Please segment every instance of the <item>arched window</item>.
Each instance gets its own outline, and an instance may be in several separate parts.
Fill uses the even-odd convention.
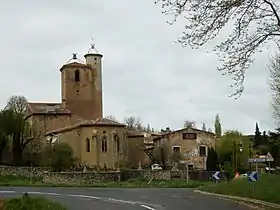
[[[107,152],[107,138],[105,134],[102,139],[102,144],[101,142],[102,149],[101,147],[102,151],[103,152]]]
[[[90,152],[90,139],[88,138],[86,138],[86,151],[89,152]]]
[[[75,70],[75,82],[80,81],[80,74],[79,70]]]
[[[119,137],[116,133],[112,135],[114,135],[114,140],[116,151],[119,152],[120,150],[120,146]]]

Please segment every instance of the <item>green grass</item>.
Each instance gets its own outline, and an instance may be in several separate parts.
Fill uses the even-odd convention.
[[[262,174],[259,178],[255,183],[255,187],[253,189],[253,183],[249,182],[247,178],[236,179],[229,182],[226,182],[218,184],[213,184],[199,187],[200,190],[202,190],[215,193],[232,195],[245,197],[257,199],[275,203],[280,204],[280,175],[270,174]]]
[[[16,198],[4,200],[5,201],[1,203],[3,204],[4,202],[4,208],[1,208],[1,210],[66,210],[66,208],[65,208],[58,203],[56,202],[51,201],[43,197],[35,197],[33,198],[25,195],[21,198]]]
[[[78,184],[80,185],[75,184],[71,185],[59,184],[53,184],[43,183],[42,180],[38,179],[32,179],[32,182],[29,178],[25,177],[9,176],[3,176],[5,177],[0,177],[0,186],[18,186],[51,187],[91,187],[102,188],[100,187],[107,188],[196,188],[199,186],[203,186],[207,184],[206,182],[195,181],[191,181],[191,179],[188,184],[187,181],[183,180],[175,180],[165,181],[155,180],[148,184],[148,180],[138,179],[131,179],[126,181],[116,182],[105,182],[89,184]]]

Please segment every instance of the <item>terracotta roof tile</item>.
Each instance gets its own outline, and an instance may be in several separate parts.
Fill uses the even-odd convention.
[[[127,136],[144,136],[144,133],[140,131],[135,130],[137,129],[126,128],[126,130],[125,131]]]
[[[46,103],[40,102],[29,102],[28,105],[29,109],[32,115],[33,114],[71,114],[71,112],[67,109],[62,108],[61,103],[54,103],[50,102]]]
[[[46,135],[53,133],[58,133],[67,131],[73,129],[85,126],[103,125],[106,126],[114,126],[125,127],[125,125],[115,121],[103,118],[99,118],[95,120],[79,120],[80,122],[76,124],[69,126],[53,130],[46,133]]]
[[[100,118],[102,117],[98,118],[95,120],[86,120],[81,123],[84,124],[89,124],[104,125],[114,125],[121,126],[125,127],[125,125],[116,121],[105,118]]]
[[[89,65],[81,63],[75,62],[71,62],[73,63],[65,64],[60,68],[60,72],[61,71],[64,69],[69,67],[80,68],[92,69],[93,68]]]

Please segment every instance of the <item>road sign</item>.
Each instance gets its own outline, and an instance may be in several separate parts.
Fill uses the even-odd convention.
[[[216,181],[219,180],[220,180],[220,175],[221,175],[220,171],[216,171],[213,175],[213,177]]]
[[[268,152],[266,156],[266,161],[269,162],[273,162],[274,160],[273,156],[269,153],[271,152]]]
[[[269,162],[273,162],[274,160],[274,158],[272,157],[267,157],[263,158],[250,158],[248,159],[248,163],[260,163]]]
[[[258,176],[257,171],[252,171],[254,172],[249,172],[248,175],[248,180],[252,182],[256,182],[258,180]]]
[[[249,158],[248,161],[250,163],[262,163],[266,162],[266,158]]]

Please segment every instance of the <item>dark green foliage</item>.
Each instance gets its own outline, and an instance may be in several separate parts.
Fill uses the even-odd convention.
[[[270,132],[269,135],[269,150],[271,154],[275,160],[275,164],[278,165],[280,165],[280,128],[278,128],[277,127],[276,132]]]
[[[217,184],[207,185],[209,186],[200,187],[204,190],[215,193],[227,194],[232,195],[252,198],[280,204],[280,198],[279,194],[280,190],[280,184],[277,183],[279,183],[280,175],[270,174],[262,174],[259,178],[257,182],[255,184],[255,188],[253,188],[252,182],[248,182],[247,178],[235,179],[229,182]]]
[[[215,129],[215,133],[218,138],[220,138],[222,134],[222,130],[221,125],[219,114],[217,114],[215,118],[215,122],[214,125]]]
[[[219,170],[219,164],[217,152],[213,149],[215,148],[210,147],[208,150],[208,154],[206,164],[207,166],[207,170],[210,171],[214,171]]]
[[[21,96],[11,96],[5,108],[1,111],[0,116],[0,136],[1,152],[5,147],[8,141],[10,141],[12,146],[13,160],[16,165],[22,165],[22,155],[26,147],[31,141],[34,133],[32,129],[30,124],[26,118],[27,101],[25,97]]]
[[[73,155],[73,151],[71,147],[66,143],[56,143],[52,145],[48,145],[45,149],[43,156],[44,162],[45,160],[44,165],[52,167],[54,171],[58,171],[67,170],[76,165],[77,160]]]
[[[262,140],[262,136],[257,122],[256,125],[254,139],[254,145],[253,143],[254,148],[256,148],[261,145],[262,145],[263,141]]]

